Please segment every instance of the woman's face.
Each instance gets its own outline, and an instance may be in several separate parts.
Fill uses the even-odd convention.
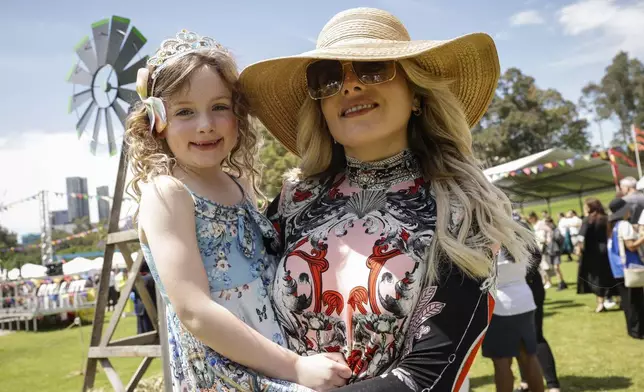
[[[232,108],[232,93],[218,73],[208,67],[202,67],[194,72],[191,77],[188,86],[170,98],[167,106],[168,124],[162,135],[167,141],[169,147],[179,163],[192,168],[204,169],[219,166],[236,144],[238,135],[237,120]]]
[[[349,61],[344,66],[344,82],[341,90],[337,95],[321,100],[321,107],[330,132],[336,142],[344,146],[346,153],[350,156],[365,160],[374,160],[394,155],[407,147],[407,126],[412,110],[413,94],[402,71],[398,69],[394,79],[385,83],[373,85],[366,85],[361,83],[356,76]]]

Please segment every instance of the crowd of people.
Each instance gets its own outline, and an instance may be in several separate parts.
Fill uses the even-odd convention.
[[[559,267],[562,255],[566,255],[572,260],[571,253],[579,256],[577,294],[594,294],[597,299],[595,312],[599,313],[619,306],[625,312],[628,335],[634,338],[644,339],[644,283],[640,278],[644,255],[644,194],[636,188],[637,180],[631,176],[620,180],[620,189],[616,196],[608,205],[608,212],[598,198],[587,198],[584,203],[584,216],[581,220],[573,210],[560,218],[556,227],[546,211],[539,220],[534,212],[527,219],[532,224],[542,255],[539,266],[545,289],[549,288],[551,275],[556,274],[559,280],[559,289],[565,289],[567,285]],[[630,275],[634,277],[631,283]]]
[[[560,387],[553,353],[543,334],[543,307],[546,290],[553,287],[551,279],[556,276],[558,280],[558,290],[564,290],[568,288],[560,267],[563,255],[571,262],[574,255],[578,255],[577,294],[594,294],[597,299],[595,312],[599,313],[619,307],[624,313],[626,321],[626,333],[634,339],[644,339],[644,217],[644,194],[636,188],[636,180],[630,176],[620,181],[620,190],[609,204],[607,212],[599,199],[591,198],[585,199],[582,219],[573,209],[560,215],[557,223],[552,219],[547,211],[543,211],[540,218],[534,211],[524,218],[515,210],[514,218],[533,231],[538,243],[530,259],[518,262],[502,251],[498,260],[497,301],[492,320],[483,344],[483,356],[491,358],[494,364],[497,391],[511,391],[514,381],[510,365],[515,357],[518,361],[522,380],[519,391],[543,391],[542,374],[549,392],[558,392]]]

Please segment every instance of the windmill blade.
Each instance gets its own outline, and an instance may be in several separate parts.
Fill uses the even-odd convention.
[[[126,120],[127,116],[127,112],[123,109],[119,102],[115,100],[112,105],[112,107],[115,113],[124,127],[125,127]]]
[[[137,92],[133,90],[120,87],[119,86],[117,96],[131,105],[138,101],[139,98]]]
[[[92,89],[88,89],[76,94],[71,97],[69,102],[68,113],[70,113],[77,108],[87,101],[92,98]]]
[[[68,75],[66,81],[75,84],[88,86],[92,86],[93,76],[78,64],[75,64]]]
[[[95,108],[98,106],[95,101],[92,101],[90,105],[88,106],[78,122],[76,126],[78,137],[80,138],[86,127],[92,114],[93,114]]]
[[[125,37],[130,23],[129,19],[117,16],[113,16],[111,24],[108,48],[107,52],[106,63],[109,64],[114,64],[118,57],[121,45]]]
[[[106,58],[108,45],[109,31],[109,19],[104,19],[99,21],[92,24],[92,28],[95,48],[96,49],[97,63],[99,67],[106,64]]]
[[[116,153],[116,146],[114,134],[114,131],[112,123],[112,117],[110,113],[106,110],[105,114],[107,131],[108,144],[109,152],[110,156],[114,156]],[[115,105],[119,105],[116,102]]]
[[[142,47],[146,43],[146,39],[136,27],[132,27],[119,54],[117,59],[113,65],[114,69],[118,72],[124,69],[125,67]]]
[[[125,70],[117,72],[118,80],[119,85],[125,85],[133,83],[136,81],[138,70],[145,67],[149,56],[145,56]]]
[[[97,61],[95,52],[91,42],[88,36],[86,36],[76,45],[75,50],[77,54],[81,60],[85,65],[89,72],[93,74],[97,69]]]
[[[93,136],[90,145],[90,150],[93,155],[96,155],[96,151],[100,129],[100,127],[102,120],[102,115],[104,110],[103,108],[99,108],[97,112],[96,120],[95,120]]]

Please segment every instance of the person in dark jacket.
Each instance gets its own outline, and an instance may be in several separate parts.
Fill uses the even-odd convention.
[[[548,342],[543,335],[543,320],[544,312],[545,292],[540,273],[538,269],[541,258],[541,252],[537,249],[533,249],[531,256],[531,262],[527,270],[526,276],[526,280],[533,294],[534,301],[536,306],[535,315],[535,322],[537,337],[537,356],[543,372],[548,392],[560,392],[560,383],[557,375],[555,359]],[[521,385],[517,392],[524,392],[529,391],[522,372],[522,380]],[[513,214],[516,220],[527,227],[530,226],[521,220],[518,214]]]
[[[134,296],[134,302],[135,312],[137,319],[137,333],[140,334],[153,331],[156,329],[149,317],[140,295],[135,287],[133,290]],[[141,268],[140,277],[144,284],[149,295],[152,300],[156,309],[157,303],[155,284],[153,277],[146,262],[144,262]]]

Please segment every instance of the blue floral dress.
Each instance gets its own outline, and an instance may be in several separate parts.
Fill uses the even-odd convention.
[[[268,295],[275,270],[274,258],[266,253],[265,242],[272,247],[277,247],[278,237],[271,224],[252,204],[245,195],[242,202],[233,206],[221,205],[198,195],[188,189],[194,199],[197,238],[200,252],[208,278],[211,298],[234,314],[245,323],[276,343],[285,346],[283,335],[277,321]],[[260,375],[218,354],[191,334],[179,320],[160,279],[149,247],[141,242],[141,247],[166,307],[166,319],[169,337],[170,362],[173,391],[310,391],[310,389],[284,381],[271,379]]]

